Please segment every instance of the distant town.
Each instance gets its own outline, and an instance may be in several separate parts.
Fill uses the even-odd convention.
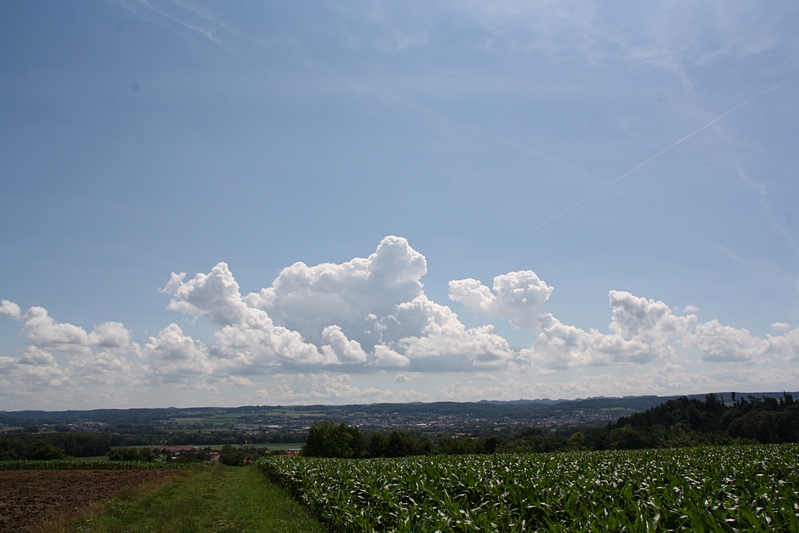
[[[638,396],[618,398],[595,398],[572,400],[521,400],[508,402],[490,401],[464,403],[448,402],[330,406],[249,406],[230,408],[105,409],[61,412],[35,411],[0,412],[0,434],[93,433],[108,436],[114,446],[142,445],[265,444],[301,443],[305,441],[308,430],[314,422],[328,420],[358,428],[365,434],[402,431],[432,438],[447,437],[483,437],[506,434],[525,427],[541,428],[553,433],[598,429],[625,416],[651,408],[675,397]],[[731,401],[730,393],[718,393],[721,401]],[[778,393],[752,393],[755,397],[766,396],[777,397]]]

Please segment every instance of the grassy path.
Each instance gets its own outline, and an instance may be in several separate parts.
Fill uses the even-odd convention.
[[[108,503],[97,513],[87,518],[78,519],[55,530],[67,533],[88,532],[117,533],[158,532],[181,533],[207,532],[224,533],[322,533],[323,529],[308,514],[305,509],[290,498],[283,489],[272,483],[255,467],[229,467],[218,465],[177,473],[178,479],[159,488],[154,486],[127,497],[117,498]]]

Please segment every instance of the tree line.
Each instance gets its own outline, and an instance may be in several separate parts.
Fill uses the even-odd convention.
[[[352,458],[398,457],[414,455],[553,452],[576,450],[593,450],[663,448],[708,445],[799,442],[799,404],[787,392],[780,398],[746,396],[738,398],[732,393],[733,402],[728,404],[715,394],[707,394],[703,400],[680,397],[639,413],[624,417],[599,429],[589,427],[582,431],[573,431],[570,436],[550,433],[539,427],[522,428],[508,434],[466,438],[442,437],[435,441],[425,436],[397,431],[387,434],[373,433],[365,437],[358,428],[326,421],[314,423],[310,428],[302,454],[306,456]]]
[[[284,432],[266,433],[267,432],[246,434],[230,430],[167,431],[159,428],[147,427],[127,428],[125,432],[110,434],[111,446],[123,446],[162,445],[168,446],[187,445],[201,446],[214,445],[226,445],[298,443],[305,442],[305,434]]]
[[[302,448],[302,456],[323,457],[354,458],[400,457],[418,455],[443,454],[451,455],[493,453],[501,451],[506,442],[502,437],[494,436],[470,438],[443,437],[435,442],[428,437],[395,430],[385,435],[377,432],[370,434],[367,440],[358,428],[351,427],[342,422],[337,424],[331,421],[314,422],[309,429],[306,443]]]
[[[158,447],[152,448],[130,448],[125,447],[111,449],[107,454],[109,461],[129,461],[189,463],[204,462],[211,460],[213,451],[210,447],[182,450],[178,453],[173,453],[167,450],[161,451]],[[251,463],[255,460],[270,453],[266,448],[260,448],[252,446],[241,446],[235,447],[227,444],[217,451],[219,462],[230,466],[240,466]]]
[[[67,456],[76,457],[82,457],[103,456],[111,449],[110,438],[104,435],[89,433],[51,433],[42,435],[29,434],[11,435],[0,440],[0,460],[27,459],[61,459]]]

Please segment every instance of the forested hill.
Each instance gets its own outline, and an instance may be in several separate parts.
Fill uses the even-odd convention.
[[[616,423],[609,426],[610,433],[618,436],[627,433],[630,438],[640,439],[643,447],[650,447],[648,441],[656,438],[661,440],[692,434],[711,441],[723,441],[729,438],[764,443],[799,442],[799,402],[795,401],[792,394],[785,393],[779,398],[768,396],[757,397],[752,395],[742,396],[731,395],[729,403],[721,397],[711,393],[702,399],[683,397],[669,400],[661,405],[653,407],[643,412],[621,417]]]

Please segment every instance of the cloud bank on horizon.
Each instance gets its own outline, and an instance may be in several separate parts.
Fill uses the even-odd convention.
[[[717,319],[701,322],[690,307],[682,313],[664,303],[614,289],[608,294],[612,313],[608,332],[565,324],[542,309],[555,290],[529,269],[495,276],[491,288],[474,278],[449,281],[449,298],[465,311],[537,334],[530,347],[513,348],[492,323],[468,328],[449,305],[428,299],[422,280],[428,269],[426,258],[401,237],[387,236],[369,257],[312,266],[299,262],[283,269],[269,287],[245,295],[225,262],[193,277],[173,273],[161,292],[172,297],[167,307],[190,321],[205,320],[213,329],[213,342],[192,338],[174,321],[143,343],[137,343],[123,323],[108,321],[90,330],[57,321],[42,307],[32,307],[23,313],[16,303],[2,299],[0,317],[18,321],[29,344],[18,357],[0,357],[0,395],[48,398],[53,403],[74,401],[74,391],[91,391],[110,399],[131,386],[140,398],[162,385],[213,392],[227,385],[249,390],[248,397],[272,403],[458,399],[510,399],[537,391],[560,397],[574,396],[591,387],[618,393],[671,393],[686,387],[755,389],[779,387],[798,378],[795,368],[781,369],[779,365],[799,359],[799,329],[782,322],[773,324],[774,333],[758,338],[745,329],[722,325]],[[601,388],[602,373],[563,383],[547,380],[551,375],[604,367],[622,367],[627,378],[614,378],[614,389]],[[432,394],[413,390],[413,382],[435,374],[464,375],[468,382],[451,381]],[[386,374],[410,387],[400,391],[361,386],[355,381]],[[682,364],[714,364],[713,370],[684,372]],[[271,389],[258,386],[266,379],[273,379]],[[486,388],[475,385],[474,379],[490,382]],[[511,376],[499,386],[497,374]]]

